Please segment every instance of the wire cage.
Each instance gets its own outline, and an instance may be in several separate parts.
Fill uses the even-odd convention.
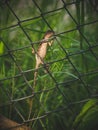
[[[98,128],[98,109],[97,111],[98,105],[97,95],[98,89],[98,42],[97,44],[98,38],[97,34],[98,24],[98,4],[97,0],[92,1],[90,0],[48,0],[50,1],[42,0],[41,1],[35,0],[21,0],[19,1],[5,0],[0,2],[0,130],[5,130],[9,129],[16,130],[40,130],[38,129],[47,130],[55,130],[53,129],[62,130],[95,130],[95,128]],[[35,57],[38,53],[38,48],[44,43],[48,44],[52,39],[54,43],[50,46],[47,46],[46,51],[46,55],[44,59],[39,58],[44,62],[36,69],[35,67],[36,63],[36,59]],[[52,38],[44,39],[43,37],[48,30],[55,32]],[[37,72],[36,81],[36,86],[33,85],[34,81],[34,73]],[[35,51],[35,54],[32,54],[32,47]]]

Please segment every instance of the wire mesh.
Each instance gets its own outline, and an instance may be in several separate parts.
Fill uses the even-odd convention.
[[[26,124],[34,129],[35,129],[38,124],[39,128],[48,129],[48,125],[47,120],[51,118],[55,117],[55,114],[60,113],[60,115],[65,114],[66,118],[70,116],[72,121],[73,121],[78,112],[83,104],[92,98],[97,98],[97,85],[96,85],[98,74],[98,56],[97,49],[98,45],[95,39],[91,42],[90,38],[84,33],[84,29],[90,31],[93,26],[97,27],[98,22],[98,18],[93,17],[91,20],[84,20],[85,16],[80,16],[79,18],[78,14],[79,14],[75,8],[81,8],[81,4],[86,2],[82,0],[70,1],[61,0],[54,2],[55,1],[46,2],[43,0],[43,2],[35,1],[36,0],[29,1],[27,5],[24,1],[16,2],[16,8],[15,3],[8,0],[6,0],[0,3],[1,12],[2,14],[5,7],[7,12],[8,11],[7,17],[4,22],[1,15],[0,36],[0,46],[2,49],[2,43],[5,51],[0,53],[1,68],[0,83],[0,92],[2,93],[0,97],[0,113],[13,119],[21,123],[8,129],[10,129],[17,126],[18,127]],[[43,65],[38,68],[37,84],[35,90],[33,87],[33,75],[36,70],[34,69],[35,61],[34,56],[32,56],[31,49],[32,47],[36,50],[35,46],[39,46],[39,44],[43,41],[42,36],[45,32],[45,30],[52,30],[56,33],[53,37],[54,43],[47,53],[48,53]],[[28,5],[31,10],[30,10],[33,17],[29,17],[29,13],[25,14],[27,12],[21,14],[28,16],[24,20],[18,11],[22,11],[21,6],[23,7],[25,4],[23,12]],[[97,4],[95,7],[95,3],[91,1],[85,1],[92,7],[95,15],[97,11]],[[59,20],[57,20],[57,28],[56,23],[55,14]],[[13,20],[7,23],[5,22],[9,19]],[[26,63],[26,58],[28,58],[29,63]],[[19,33],[16,38],[15,33]],[[63,126],[67,128],[67,123]],[[49,69],[45,68],[48,64]],[[46,3],[46,7],[42,6]],[[72,40],[70,35],[73,35]],[[75,16],[77,12],[77,19]],[[44,73],[43,70],[48,71]],[[79,38],[73,38],[77,36]],[[68,41],[69,45],[66,45]],[[29,112],[31,108],[31,114]],[[93,66],[92,62],[95,64]],[[70,23],[71,20],[72,26]],[[49,127],[51,129],[53,127]],[[90,32],[93,33],[93,31]],[[34,93],[31,92],[34,91]]]

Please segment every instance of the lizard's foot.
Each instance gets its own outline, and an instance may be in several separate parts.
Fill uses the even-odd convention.
[[[32,52],[34,55],[35,52],[33,48],[32,47]]]

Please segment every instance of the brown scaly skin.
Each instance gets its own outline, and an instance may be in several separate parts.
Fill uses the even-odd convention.
[[[35,70],[36,70],[39,68],[40,64],[41,64],[45,63],[43,61],[46,55],[47,51],[47,46],[51,46],[53,42],[53,40],[51,40],[49,41],[40,43],[40,45],[36,53],[34,51],[33,47],[32,49],[32,53],[34,53],[36,54],[35,55],[36,61]],[[50,30],[46,32],[43,38],[43,40],[48,40],[48,38],[51,38],[54,34],[54,32]],[[36,81],[37,71],[36,71],[35,71],[34,76],[34,82],[33,86],[35,87]]]
[[[35,54],[36,62],[34,76],[33,88],[33,90],[36,84],[36,79],[38,71],[37,73],[37,71],[41,63],[42,64],[45,62],[43,61],[46,55],[47,51],[47,47],[52,45],[53,41],[54,40],[50,40],[46,42],[46,41],[41,42],[39,46],[37,51],[35,51],[32,47],[32,53],[34,53]],[[50,30],[46,32],[43,38],[43,40],[48,40],[48,38],[52,37],[54,34],[54,32]],[[28,120],[30,118],[32,111],[33,99],[30,99],[30,106]],[[34,92],[33,93],[34,95]]]

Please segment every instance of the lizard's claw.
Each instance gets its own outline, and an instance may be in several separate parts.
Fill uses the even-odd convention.
[[[34,55],[35,52],[33,48],[32,47],[32,52]]]

